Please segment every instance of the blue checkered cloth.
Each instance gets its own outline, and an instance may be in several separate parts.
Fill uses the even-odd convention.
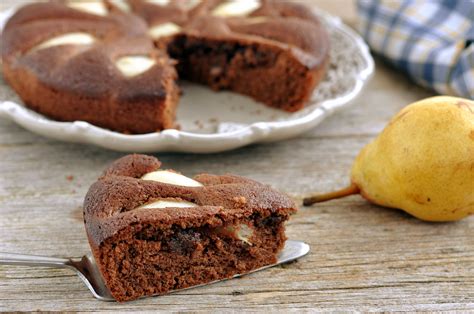
[[[432,88],[439,93],[459,96],[474,99],[474,0],[358,0],[357,4],[361,33],[373,51],[382,56],[396,67],[406,72],[416,82],[426,87]]]

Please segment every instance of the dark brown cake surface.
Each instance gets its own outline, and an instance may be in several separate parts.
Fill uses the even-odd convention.
[[[239,176],[202,174],[191,179],[171,171],[160,171],[160,163],[156,158],[143,155],[129,155],[113,163],[89,190],[84,201],[84,218],[86,230],[95,260],[113,297],[119,301],[131,300],[148,295],[162,294],[167,292],[230,277],[276,262],[276,255],[282,248],[286,239],[284,232],[284,223],[296,209],[295,205],[290,199],[266,185]]]
[[[7,81],[29,107],[56,120],[65,121],[83,120],[99,126],[122,132],[145,133],[175,127],[175,113],[180,94],[176,82],[179,77],[207,85],[216,90],[225,89],[244,94],[270,106],[289,111],[301,109],[324,74],[329,52],[329,41],[327,33],[314,13],[305,6],[291,1],[253,0],[240,1],[230,0],[168,0],[154,1],[137,0],[123,1],[57,1],[27,5],[18,10],[8,22],[2,35],[2,54],[4,75]]]

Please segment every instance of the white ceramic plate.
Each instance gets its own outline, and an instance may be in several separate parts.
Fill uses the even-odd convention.
[[[209,153],[230,150],[253,143],[277,141],[294,137],[314,127],[333,112],[348,105],[360,92],[373,72],[374,68],[373,60],[365,43],[356,33],[338,19],[324,12],[314,9],[328,29],[331,40],[331,58],[328,72],[325,78],[316,89],[310,102],[304,110],[294,113],[289,113],[270,108],[258,103],[247,97],[229,92],[214,92],[204,86],[183,82],[182,86],[184,93],[178,108],[177,118],[182,130],[169,129],[159,132],[141,135],[127,135],[100,128],[83,121],[69,122],[60,122],[54,121],[24,107],[19,99],[10,90],[11,99],[0,101],[0,117],[8,118],[25,128],[40,135],[64,141],[87,143],[118,151],[131,152],[178,152]],[[0,30],[13,12],[13,10],[0,14]],[[7,88],[4,83],[0,88]]]

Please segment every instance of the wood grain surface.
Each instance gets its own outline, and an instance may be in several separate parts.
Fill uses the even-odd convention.
[[[348,198],[301,209],[286,226],[290,239],[303,240],[311,245],[311,253],[296,262],[229,281],[159,297],[150,298],[122,304],[96,301],[76,275],[69,271],[28,267],[0,266],[0,311],[60,310],[65,311],[236,311],[286,312],[290,310],[373,311],[474,310],[474,217],[455,223],[437,224],[421,222],[399,211],[373,206],[356,195]],[[63,143],[37,136],[6,120],[0,120],[0,251],[61,257],[79,257],[89,250],[82,221],[82,200],[88,188],[107,165],[122,154],[84,145]],[[202,172],[239,174],[270,184],[300,201],[302,196],[311,192],[331,190],[347,184],[350,166],[358,151],[382,129],[390,117],[408,103],[432,95],[427,91],[416,87],[402,75],[378,62],[375,75],[361,96],[347,109],[334,115],[303,136],[278,143],[255,145],[230,152],[210,155],[172,154],[158,154],[165,166],[192,175]],[[14,96],[0,77],[0,99],[9,99]]]

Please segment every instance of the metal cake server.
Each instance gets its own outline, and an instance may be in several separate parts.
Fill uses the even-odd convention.
[[[71,259],[46,257],[33,255],[26,255],[0,252],[0,265],[35,266],[42,267],[65,268],[74,270],[92,293],[95,298],[104,301],[115,301],[112,297],[103,280],[94,259],[90,253],[79,259]],[[239,277],[251,273],[285,263],[293,261],[307,254],[310,249],[309,245],[301,241],[287,240],[283,249],[278,256],[277,263],[265,266],[247,273],[239,274],[232,277],[233,278]],[[232,278],[229,278],[190,287],[185,289],[174,290],[169,293],[207,285]]]

